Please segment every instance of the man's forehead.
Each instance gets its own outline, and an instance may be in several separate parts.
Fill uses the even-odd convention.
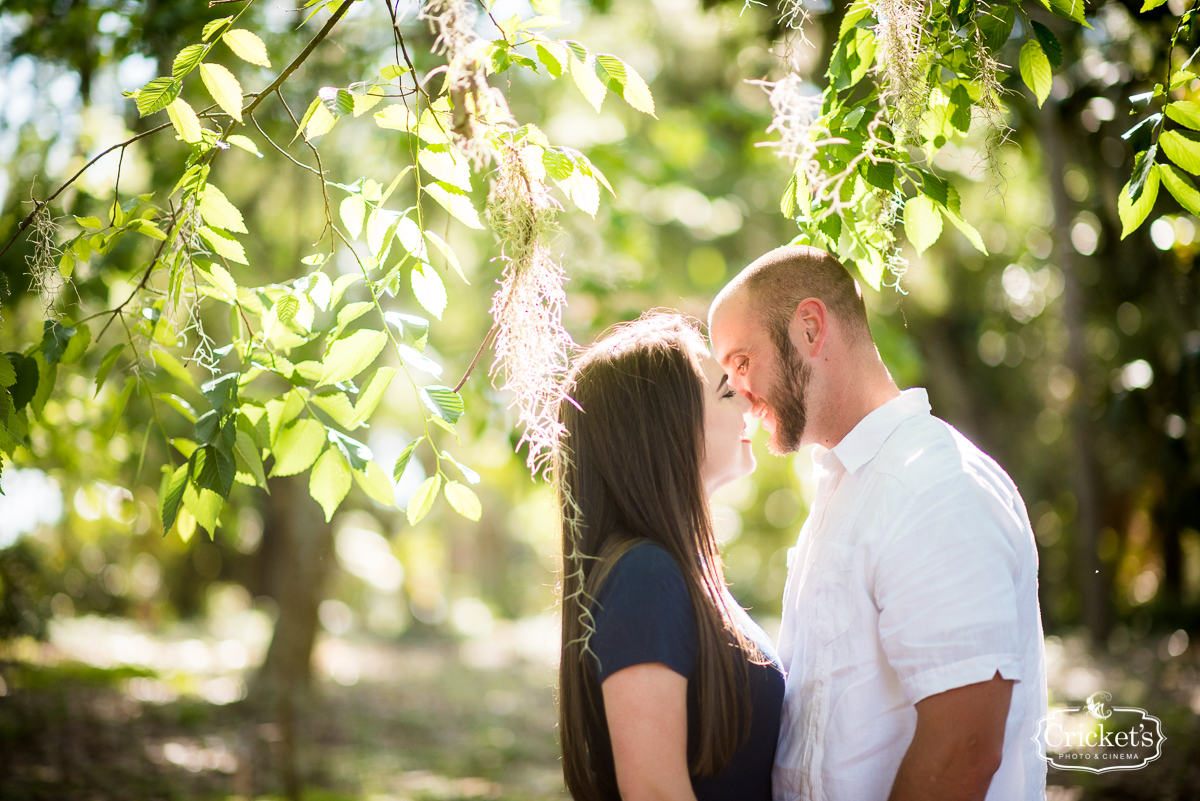
[[[710,319],[710,337],[717,360],[723,364],[731,357],[752,347],[759,325],[757,320],[753,315],[744,290],[730,296],[714,309]]]

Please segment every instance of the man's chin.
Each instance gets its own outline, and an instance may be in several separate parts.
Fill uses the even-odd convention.
[[[791,455],[799,450],[801,446],[802,434],[794,437],[789,441],[783,441],[780,436],[780,432],[777,430],[771,432],[767,442],[767,450],[771,455],[779,457]]]

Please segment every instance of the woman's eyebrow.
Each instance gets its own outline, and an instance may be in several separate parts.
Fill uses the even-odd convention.
[[[716,389],[716,393],[721,393],[722,389],[727,383],[728,378],[727,374],[723,373],[722,377]]]

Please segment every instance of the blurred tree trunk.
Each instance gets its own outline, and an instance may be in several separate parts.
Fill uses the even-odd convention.
[[[1081,618],[1095,643],[1103,642],[1106,636],[1109,616],[1107,587],[1097,549],[1100,528],[1099,479],[1093,447],[1094,435],[1088,399],[1087,327],[1084,289],[1071,239],[1071,230],[1075,209],[1063,183],[1068,157],[1062,113],[1057,101],[1050,97],[1039,115],[1039,130],[1054,213],[1053,220],[1054,258],[1063,275],[1064,284],[1063,295],[1064,322],[1068,331],[1066,365],[1077,378],[1077,390],[1071,406],[1068,424],[1071,440],[1073,476],[1072,483],[1077,506],[1074,523],[1074,539],[1081,606]]]
[[[318,609],[329,573],[334,563],[332,529],[319,505],[310,497],[305,477],[271,478],[269,484],[270,494],[264,506],[263,547],[265,591],[278,603],[279,613],[267,655],[255,679],[254,696],[262,710],[276,713],[281,739],[281,770],[286,796],[291,799],[300,799],[301,786],[296,764],[296,724],[299,707],[310,685],[312,652],[318,625]]]

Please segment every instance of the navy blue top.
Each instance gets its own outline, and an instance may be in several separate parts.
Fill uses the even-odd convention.
[[[597,685],[623,668],[646,663],[661,663],[688,679],[687,704],[689,758],[698,746],[700,722],[694,681],[698,643],[697,624],[687,586],[673,557],[659,546],[645,540],[620,557],[597,594],[593,614],[596,629],[589,642],[600,664],[596,672]],[[740,629],[758,647],[771,664],[749,666],[751,725],[748,739],[737,751],[717,776],[691,779],[697,801],[770,801],[772,769],[780,725],[785,682],[782,668],[769,637],[739,607],[735,611]],[[619,798],[611,765],[611,749],[594,755],[596,773],[602,794],[611,799]]]

